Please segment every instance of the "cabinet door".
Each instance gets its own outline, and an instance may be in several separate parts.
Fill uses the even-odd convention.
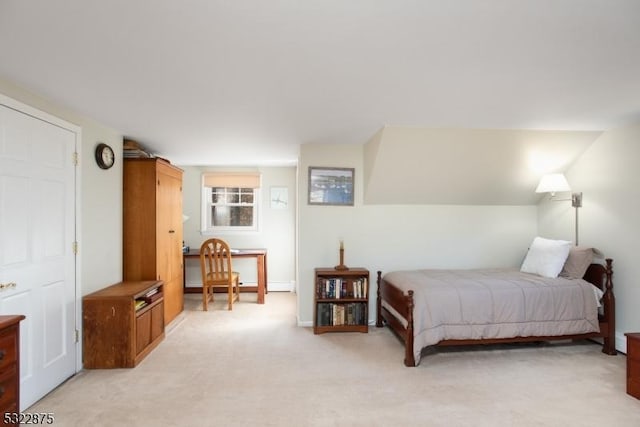
[[[157,241],[156,237],[157,229],[156,198],[157,181],[155,164],[141,159],[126,159],[124,163],[123,182],[124,186],[123,195],[124,200],[123,207],[124,211],[123,226],[123,279],[136,281],[141,280],[158,280],[157,261]]]
[[[83,301],[83,362],[85,368],[119,368],[131,365],[135,348],[134,337],[132,329],[133,317],[133,302],[128,298],[90,298]]]
[[[144,313],[136,317],[136,349],[135,354],[137,355],[147,347],[151,343],[152,339],[151,334],[152,316],[152,312],[153,311],[149,310]]]
[[[182,182],[181,178],[172,177],[167,183],[169,188],[166,197],[166,207],[168,215],[169,232],[168,235],[169,239],[167,249],[170,268],[168,272],[167,280],[173,280],[177,278],[182,278],[182,273],[183,255],[182,250],[183,232],[182,209]]]
[[[164,332],[164,309],[163,304],[159,304],[151,309],[151,341],[155,340],[159,336]]]
[[[180,175],[158,172],[157,203],[157,257],[158,279],[164,280],[165,299],[164,303],[165,309],[165,324],[171,322],[183,309],[182,270],[183,266],[182,247],[182,183]]]
[[[169,324],[183,309],[183,296],[182,277],[180,277],[164,283],[163,289],[164,295],[164,319],[165,325]]]

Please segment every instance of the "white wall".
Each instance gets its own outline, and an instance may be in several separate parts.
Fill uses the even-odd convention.
[[[597,131],[552,131],[546,130],[421,128],[386,126],[365,145],[365,167],[368,178],[364,192],[365,203],[388,204],[510,205],[535,205],[540,197],[534,191],[542,174],[557,170],[563,170],[577,159],[603,132]]]
[[[372,283],[375,283],[375,272],[380,269],[384,272],[398,269],[429,268],[519,267],[531,241],[537,232],[537,206],[389,205],[363,205],[363,146],[343,145],[308,144],[301,147],[299,182],[299,220],[298,324],[306,326],[312,325],[313,307],[313,276],[315,267],[331,267],[339,264],[339,240],[344,240],[346,266],[370,269]],[[355,167],[355,206],[311,206],[307,204],[308,166]],[[370,321],[374,320],[376,286],[370,288]]]
[[[267,258],[268,270],[268,290],[290,290],[295,283],[295,218],[296,196],[296,167],[262,167],[252,169],[260,172],[262,176],[260,220],[259,231],[255,233],[230,233],[218,236],[226,240],[232,248],[266,248],[268,252]],[[201,225],[201,176],[203,172],[225,170],[220,168],[189,166],[179,166],[184,170],[183,183],[183,211],[189,218],[184,224],[184,242],[193,249],[198,249],[203,241],[214,236],[203,236],[200,231]],[[240,273],[242,283],[256,284],[257,280],[256,264],[254,259],[234,259],[234,269]],[[288,187],[289,203],[286,209],[271,209],[270,196],[270,187]],[[189,260],[186,267],[186,282],[199,287],[201,283],[199,265],[196,260]]]
[[[78,227],[79,237],[79,255],[81,279],[80,287],[82,296],[119,281],[122,277],[122,135],[118,132],[80,115],[69,109],[38,96],[0,77],[0,93],[81,127],[82,131],[82,141],[79,150],[81,155],[79,163],[80,195],[79,222]],[[108,143],[113,149],[116,156],[115,166],[108,170],[103,170],[98,167],[94,159],[94,149],[98,142]]]
[[[640,170],[637,165],[640,158],[640,124],[607,131],[583,154],[566,174],[573,191],[583,192],[583,207],[579,209],[579,243],[596,247],[613,260],[614,276],[613,280],[616,299],[616,313],[617,349],[626,352],[625,332],[640,331],[640,287],[638,283],[640,275],[640,263],[638,259],[640,251]],[[574,240],[574,211],[569,202],[551,202],[547,200],[539,205],[539,234],[553,238]]]

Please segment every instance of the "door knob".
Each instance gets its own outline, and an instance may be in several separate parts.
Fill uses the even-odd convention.
[[[11,288],[14,288],[18,285],[14,282],[11,282],[7,283],[0,283],[0,290],[3,290]]]

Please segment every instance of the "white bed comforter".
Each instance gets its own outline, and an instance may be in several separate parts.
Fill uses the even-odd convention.
[[[419,270],[390,272],[383,278],[405,292],[414,290],[414,357],[417,365],[420,360],[421,349],[447,339],[510,338],[520,336],[551,336],[577,334],[599,331],[598,314],[598,297],[594,296],[594,286],[583,280],[560,278],[550,279],[516,270],[500,269],[484,269],[480,270]],[[385,304],[398,317],[406,323],[395,311]]]

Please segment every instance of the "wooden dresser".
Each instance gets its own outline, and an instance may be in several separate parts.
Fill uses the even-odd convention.
[[[626,333],[627,341],[627,393],[630,395],[640,399],[640,333]]]
[[[8,412],[13,413],[17,413],[20,409],[19,402],[20,390],[19,385],[20,376],[19,331],[19,322],[26,317],[22,315],[2,315],[0,318],[0,406],[3,415]]]
[[[85,368],[130,368],[135,366],[155,348],[164,338],[164,303],[163,283],[159,281],[132,281],[118,283],[83,297],[83,363]]]
[[[182,179],[183,171],[164,160],[156,158],[128,158],[124,160],[123,191],[123,277],[124,281],[161,280],[164,284],[164,320],[167,325],[183,310],[183,260]]]

